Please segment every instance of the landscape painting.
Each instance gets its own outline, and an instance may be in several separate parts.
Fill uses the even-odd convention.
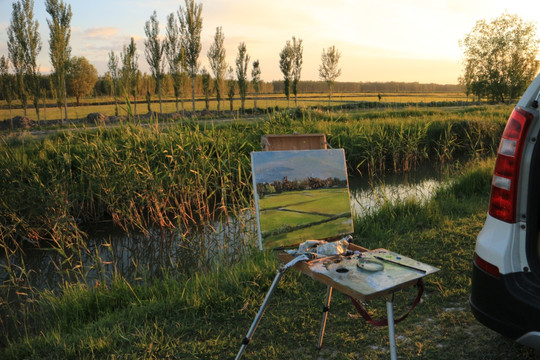
[[[335,238],[353,232],[345,158],[343,149],[333,149],[329,150],[269,151],[251,153],[253,180],[259,232],[260,247],[266,249],[293,246],[309,239],[324,239]]]

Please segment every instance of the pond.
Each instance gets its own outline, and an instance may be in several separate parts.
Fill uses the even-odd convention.
[[[349,183],[351,202],[351,207],[353,212],[353,216],[363,216],[375,212],[383,204],[393,203],[414,199],[422,203],[430,199],[440,187],[447,183],[447,179],[444,169],[428,166],[424,166],[413,172],[401,174],[393,173],[387,174],[382,178],[373,178],[354,176],[349,176]]]
[[[239,260],[245,252],[257,246],[256,222],[251,211],[247,211],[241,218],[216,223],[198,230],[183,233],[179,231],[171,232],[157,230],[150,232],[149,236],[141,234],[126,234],[112,227],[103,227],[93,230],[90,234],[85,251],[65,255],[54,249],[28,249],[23,260],[19,258],[0,258],[0,284],[5,284],[16,279],[27,286],[40,289],[54,289],[57,285],[66,281],[81,281],[92,285],[109,281],[117,275],[133,283],[141,283],[150,282],[153,278],[163,276],[166,271],[172,275],[184,274],[203,269],[214,268],[219,264],[231,264]],[[419,201],[427,201],[444,182],[443,171],[425,167],[412,173],[384,175],[384,179],[349,176],[350,197],[353,216],[361,216],[376,211],[380,204],[413,198]],[[12,273],[6,271],[9,265]]]
[[[189,232],[152,230],[149,234],[134,233],[128,234],[112,226],[102,227],[92,230],[86,242],[86,247],[73,253],[63,254],[58,250],[50,248],[34,248],[25,250],[24,260],[20,257],[0,258],[0,284],[4,284],[14,277],[24,281],[27,286],[40,289],[52,289],[65,281],[71,282],[80,281],[93,285],[109,281],[118,275],[132,283],[151,282],[151,278],[163,276],[167,272],[173,275],[189,273],[197,269],[213,268],[217,264],[232,263],[238,260],[254,244],[256,234],[255,223],[249,214],[240,219],[230,220],[226,222],[217,222],[200,229],[193,229]],[[11,275],[6,269],[11,266]]]

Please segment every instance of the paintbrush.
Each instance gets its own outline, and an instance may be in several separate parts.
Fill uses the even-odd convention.
[[[387,262],[397,265],[414,270],[418,271],[425,274],[427,271],[423,269],[417,268],[406,264],[400,263],[402,262],[395,261],[378,256],[374,256],[376,259]]]

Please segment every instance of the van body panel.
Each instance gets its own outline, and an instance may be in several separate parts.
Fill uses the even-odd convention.
[[[482,230],[478,233],[475,250],[478,261],[473,261],[470,302],[472,314],[484,325],[522,344],[540,351],[540,146],[540,114],[538,103],[540,99],[540,74],[525,92],[516,107],[532,115],[525,138],[518,139],[522,148],[518,174],[510,181],[516,181],[517,189],[515,207],[515,222],[502,221],[488,214]]]

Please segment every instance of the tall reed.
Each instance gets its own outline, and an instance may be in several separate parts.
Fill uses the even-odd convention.
[[[185,233],[192,227],[236,215],[251,207],[251,186],[249,152],[260,149],[260,136],[264,134],[317,132],[326,134],[331,147],[345,149],[350,172],[366,174],[408,171],[424,161],[448,162],[463,156],[481,156],[495,152],[509,108],[496,108],[457,110],[410,109],[348,113],[339,112],[329,113],[308,110],[276,113],[255,123],[234,123],[226,125],[200,124],[196,122],[171,123],[161,130],[156,124],[148,127],[135,124],[124,124],[117,127],[83,131],[66,131],[42,140],[18,142],[4,142],[0,144],[0,194],[0,238],[2,246],[12,249],[27,243],[38,245],[42,240],[56,241],[60,245],[81,242],[85,237],[85,226],[105,221],[111,221],[126,231],[148,232],[152,228],[177,229]]]

